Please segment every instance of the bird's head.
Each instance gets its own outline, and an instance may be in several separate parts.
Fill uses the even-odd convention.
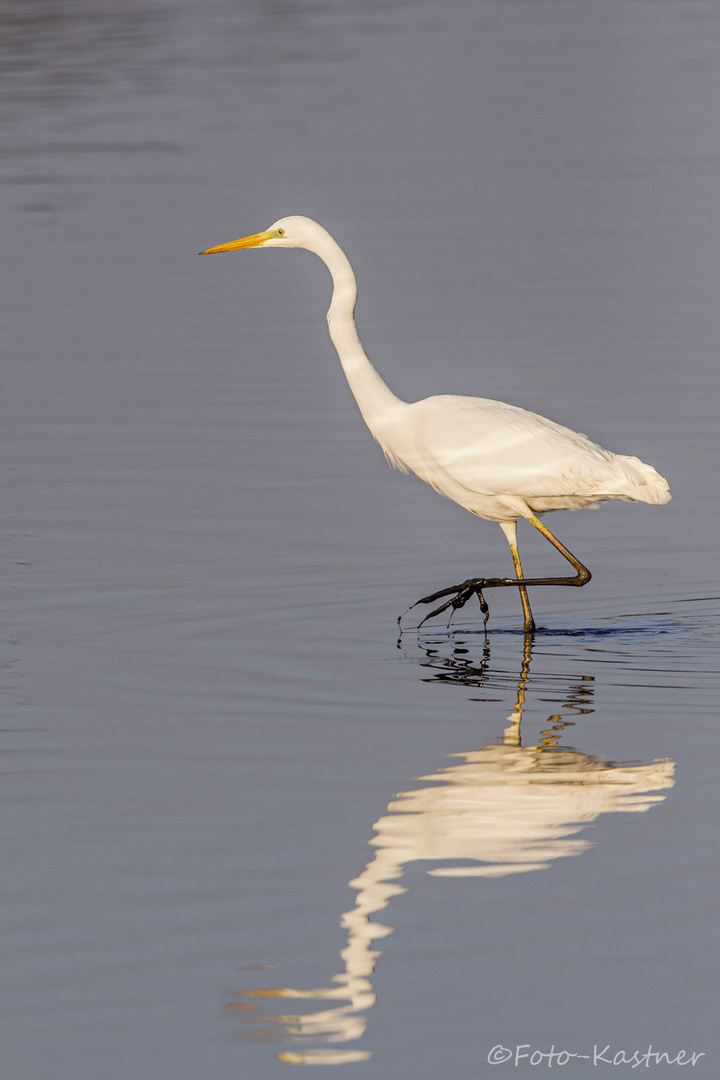
[[[270,226],[267,230],[207,249],[200,254],[214,254],[249,248],[270,247],[301,248],[315,252],[329,236],[325,229],[309,218],[301,216],[289,216],[280,219]]]

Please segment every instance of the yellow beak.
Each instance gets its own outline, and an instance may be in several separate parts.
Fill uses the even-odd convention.
[[[271,238],[272,234],[268,230],[257,234],[255,234],[207,249],[199,254],[209,254],[222,253],[236,250],[261,246],[266,241]]]

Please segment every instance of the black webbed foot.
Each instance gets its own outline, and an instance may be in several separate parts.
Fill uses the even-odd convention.
[[[453,613],[463,607],[473,596],[477,596],[486,626],[489,616],[489,608],[482,591],[486,583],[485,579],[468,579],[464,583],[446,588],[422,598],[411,606],[410,610],[419,604],[429,604],[445,596],[450,596],[447,600],[425,616],[419,624],[418,629],[427,621],[451,607],[451,619]]]

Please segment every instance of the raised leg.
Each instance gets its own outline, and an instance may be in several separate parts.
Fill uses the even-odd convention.
[[[532,512],[527,519],[566,559],[573,566],[577,573],[574,578],[555,578],[527,580],[526,585],[536,584],[567,585],[582,587],[591,580],[591,573],[550,531]]]
[[[428,604],[444,597],[450,597],[427,615],[419,625],[448,609],[459,610],[473,595],[477,595],[487,622],[487,606],[483,594],[484,589],[496,587],[518,587],[524,612],[524,632],[533,633],[535,626],[526,589],[531,586],[547,586],[551,585],[581,587],[591,580],[590,571],[566,548],[534,514],[528,513],[527,519],[564,557],[576,571],[576,576],[570,577],[524,578],[517,545],[515,521],[500,523],[510,544],[517,578],[475,578],[436,592],[418,600],[412,607],[418,604]]]

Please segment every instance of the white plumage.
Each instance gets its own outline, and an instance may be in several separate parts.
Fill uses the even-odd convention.
[[[387,428],[376,435],[389,459],[400,469],[414,472],[437,490],[483,518],[501,521],[524,516],[523,507],[537,513],[558,509],[579,509],[610,498],[626,501],[667,502],[667,484],[653,469],[635,458],[612,454],[585,437],[534,413],[493,400],[443,395],[408,405]]]
[[[331,273],[334,289],[327,318],[330,334],[351,389],[367,425],[391,464],[405,472],[413,472],[437,491],[480,517],[499,522],[510,544],[517,578],[475,578],[417,601],[425,603],[450,595],[428,618],[449,607],[460,608],[470,596],[477,595],[486,614],[483,588],[517,585],[523,602],[525,632],[535,630],[526,586],[546,584],[583,585],[591,578],[589,572],[535,516],[551,510],[590,507],[608,499],[662,504],[671,499],[667,482],[650,466],[633,457],[612,454],[579,433],[516,406],[482,398],[442,395],[411,403],[400,400],[384,383],[364,352],[355,327],[356,278],[345,255],[327,231],[309,218],[293,216],[280,219],[267,230],[208,250],[204,254],[256,247],[289,247],[307,249],[320,257]],[[572,578],[524,579],[517,546],[516,523],[519,516],[527,519],[565,556],[578,573]]]

